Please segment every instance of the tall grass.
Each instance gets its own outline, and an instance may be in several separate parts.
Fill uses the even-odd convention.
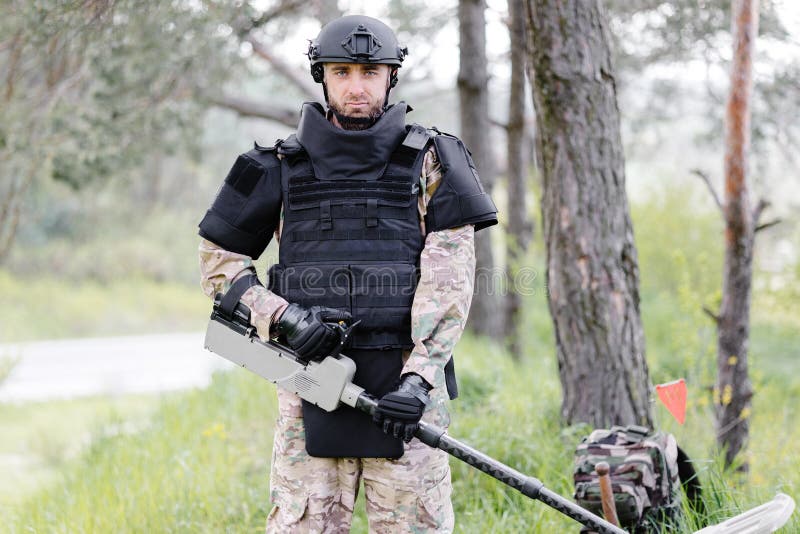
[[[276,409],[273,386],[246,371],[238,370],[215,375],[210,388],[165,400],[147,427],[133,434],[97,435],[87,453],[65,470],[60,480],[6,513],[7,520],[0,530],[11,532],[260,532],[269,507],[267,474],[271,448],[271,431]],[[589,429],[582,426],[562,428],[559,423],[560,392],[552,357],[531,358],[518,364],[493,344],[467,336],[461,345],[458,359],[463,397],[452,404],[454,421],[450,434],[516,468],[541,479],[550,488],[569,497],[571,493],[572,451],[579,440]],[[797,495],[800,433],[791,420],[792,405],[799,400],[800,391],[765,387],[756,408],[751,446],[752,472],[748,480],[722,472],[712,448],[711,413],[697,402],[690,407],[686,428],[662,418],[663,428],[675,433],[699,466],[711,519],[715,522],[769,499],[776,490]],[[458,532],[573,532],[578,525],[538,502],[534,502],[460,462],[452,460]],[[362,509],[356,517],[353,532],[367,532]],[[690,524],[702,524],[707,518],[691,516]],[[797,531],[800,523],[796,518],[787,532]]]
[[[7,513],[4,528],[11,532],[243,532],[259,530],[266,512],[266,475],[271,445],[270,429],[275,412],[274,394],[264,382],[243,372],[216,375],[209,390],[192,392],[164,402],[147,427],[138,432],[115,435],[98,434],[85,454],[76,462],[64,470],[61,480]]]
[[[0,510],[11,507],[23,501],[33,492],[57,480],[62,470],[80,457],[97,437],[137,432],[160,405],[159,397],[150,395],[128,395],[116,397],[97,397],[16,404],[0,403],[0,480]]]

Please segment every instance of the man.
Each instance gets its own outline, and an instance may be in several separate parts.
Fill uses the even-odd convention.
[[[448,456],[411,438],[421,418],[446,428],[449,421],[446,403],[456,395],[451,354],[465,325],[474,286],[474,230],[497,223],[495,207],[482,188],[467,150],[457,138],[404,123],[409,107],[402,102],[389,106],[389,94],[407,50],[399,46],[393,31],[377,19],[350,15],[327,24],[309,47],[312,77],[322,84],[328,109],[316,103],[304,103],[297,133],[269,148],[258,147],[238,158],[200,226],[202,286],[209,296],[233,291],[251,311],[251,321],[263,339],[279,337],[305,359],[321,359],[333,350],[338,340],[331,323],[359,321],[346,352],[358,365],[354,381],[381,400],[373,421],[348,407],[327,413],[286,391],[278,390],[279,416],[276,426],[270,484],[273,507],[267,521],[267,532],[348,532],[359,482],[363,479],[370,530],[376,532],[450,532],[454,524]],[[274,233],[279,238],[279,263],[269,268],[267,288],[259,284],[251,261],[262,253]]]

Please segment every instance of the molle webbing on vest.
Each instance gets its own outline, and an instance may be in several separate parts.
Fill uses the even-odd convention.
[[[336,201],[341,199],[350,201],[361,199],[374,199],[390,205],[405,206],[413,200],[413,183],[410,183],[406,176],[386,176],[382,180],[371,182],[347,180],[323,181],[317,180],[312,176],[303,176],[298,178],[290,177],[289,184],[289,200],[292,208],[306,206],[323,201]]]
[[[410,311],[418,277],[417,270],[418,259],[424,243],[417,208],[418,182],[425,150],[430,139],[425,128],[414,125],[389,155],[383,174],[372,179],[342,178],[348,174],[346,170],[335,179],[315,175],[309,156],[305,151],[296,152],[283,159],[284,220],[280,248],[280,264],[270,269],[270,289],[290,301],[304,306],[324,305],[347,310],[362,323],[353,336],[352,347],[367,349],[390,348],[411,348]]]

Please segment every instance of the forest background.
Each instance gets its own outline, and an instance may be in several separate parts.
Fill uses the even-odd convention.
[[[411,51],[392,98],[407,100],[415,109],[410,119],[461,135],[457,90],[459,42],[456,2],[406,2],[173,2],[135,9],[134,2],[114,2],[114,17],[106,19],[105,2],[3,2],[0,29],[0,58],[4,71],[0,181],[0,342],[202,330],[210,305],[198,286],[196,226],[237,154],[291,133],[292,114],[316,87],[305,88],[285,75],[306,76],[305,39],[317,35],[321,20],[341,12],[379,16],[394,26]],[[722,267],[722,218],[700,174],[721,191],[724,107],[730,58],[730,11],[727,2],[607,2],[612,33],[629,197],[641,272],[641,306],[651,380],[657,383],[685,377],[690,391],[687,424],[681,427],[656,407],[657,425],[671,432],[700,464],[702,481],[713,490],[708,520],[717,521],[782,491],[798,498],[800,450],[796,406],[800,400],[800,211],[796,123],[800,69],[800,11],[790,2],[763,2],[756,62],[751,170],[753,197],[770,200],[769,218],[781,222],[758,235],[755,259],[750,362],[755,393],[746,477],[724,472],[714,448],[712,401],[716,352],[715,327],[702,309],[719,305]],[[10,518],[0,529],[52,531],[161,530],[259,531],[269,507],[266,477],[275,407],[271,388],[241,371],[216,374],[209,389],[187,392],[0,405],[0,514]],[[534,238],[520,263],[533,273],[524,293],[514,355],[504,345],[470,333],[457,350],[463,399],[455,403],[453,434],[569,495],[572,450],[588,426],[559,424],[560,393],[545,283],[533,112],[527,96],[527,213]],[[569,527],[566,520],[459,466],[454,472],[459,530],[466,532],[549,530]],[[505,146],[510,68],[506,2],[490,1],[486,10],[492,153],[496,169],[495,200],[506,225]],[[506,263],[504,230],[497,229],[492,244],[498,265]],[[0,380],[14,371],[15,355],[0,353]],[[243,26],[258,21],[260,41],[240,39]],[[259,43],[284,62],[285,72],[259,54]],[[259,262],[259,273],[277,256],[272,247]],[[361,513],[353,531],[366,528]],[[800,529],[797,518],[787,531]]]

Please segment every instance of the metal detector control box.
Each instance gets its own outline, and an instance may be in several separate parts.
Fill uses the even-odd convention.
[[[205,348],[241,367],[245,368],[282,388],[295,393],[303,399],[314,404],[327,411],[333,411],[342,403],[354,407],[363,389],[351,382],[357,368],[353,360],[343,355],[330,356],[319,362],[303,362],[297,359],[288,348],[273,342],[265,343],[253,332],[245,335],[229,326],[223,318],[212,316],[207,328],[205,340]]]

